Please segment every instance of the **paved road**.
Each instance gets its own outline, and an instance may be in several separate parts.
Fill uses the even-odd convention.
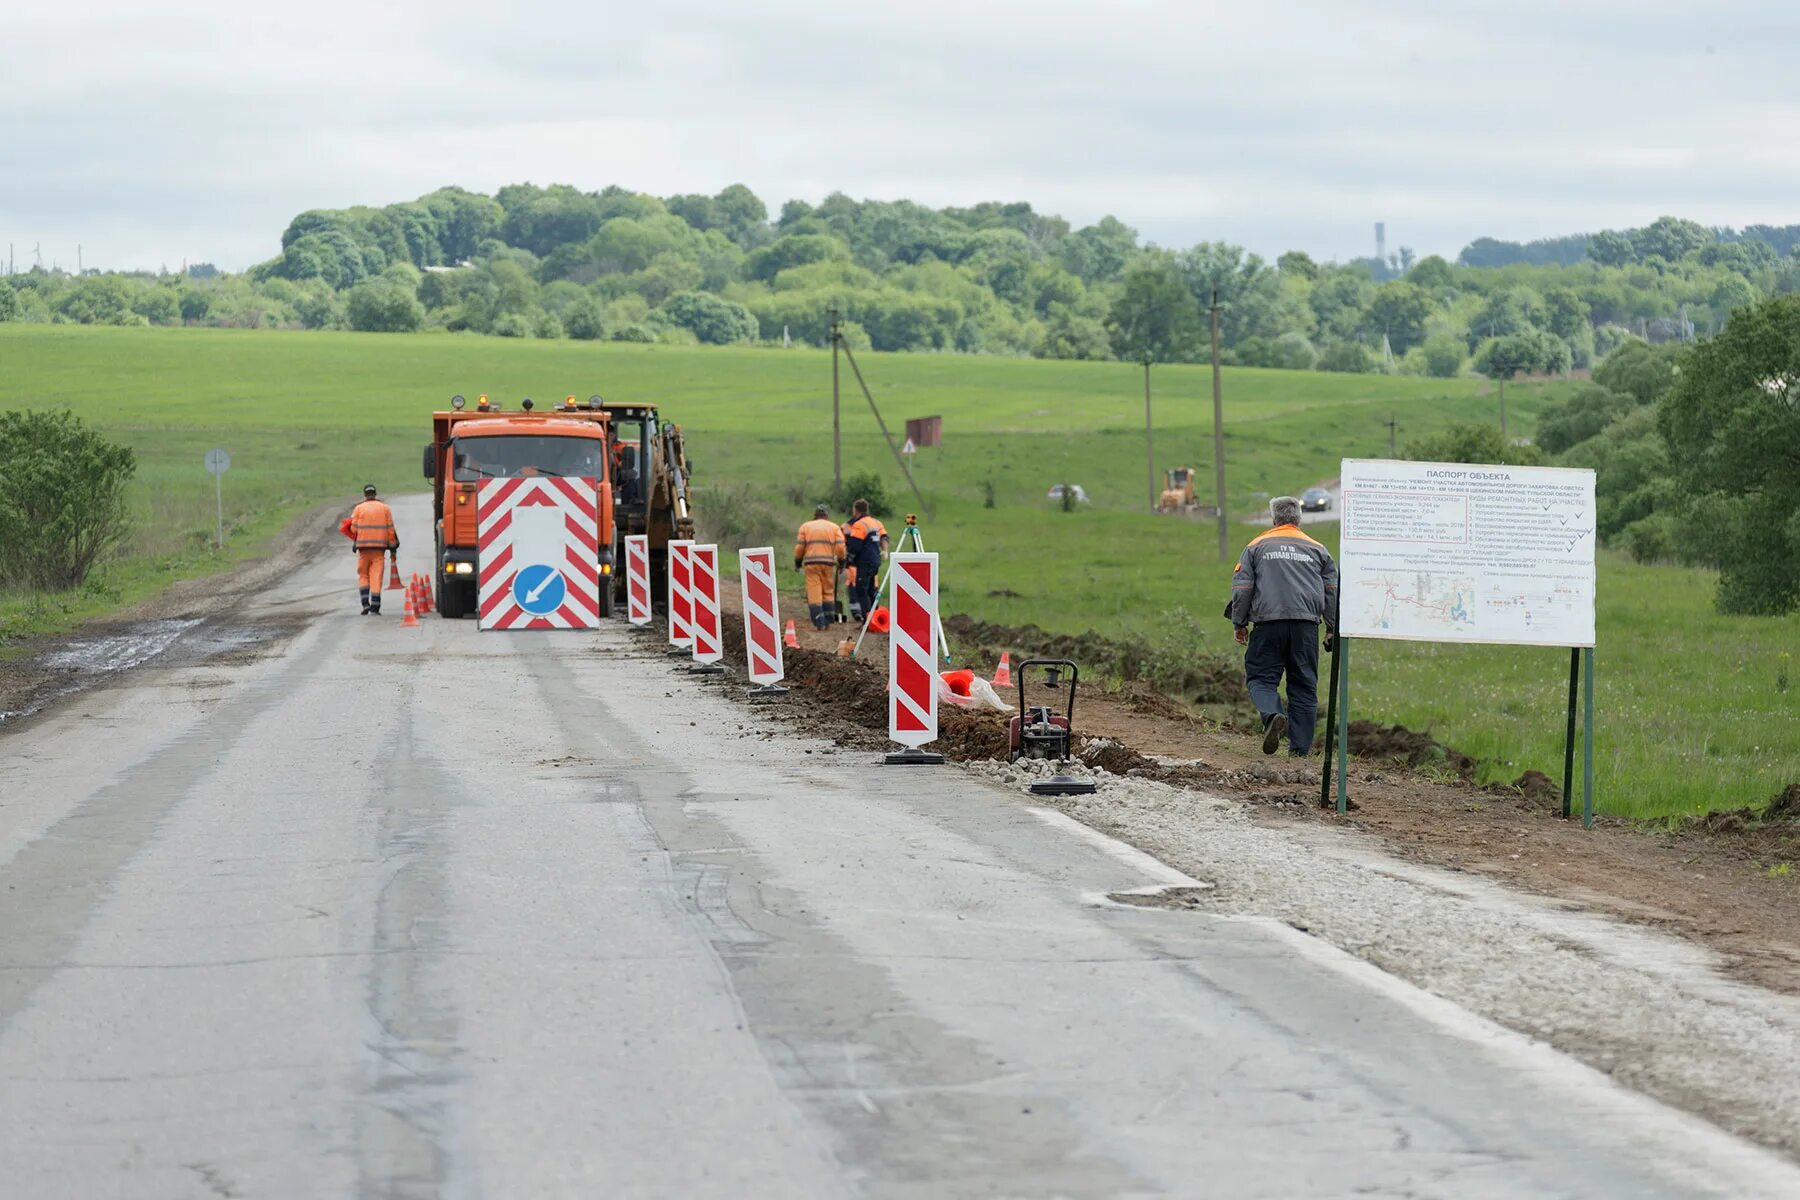
[[[492,634],[434,619],[416,631],[351,615],[351,562],[341,552],[297,574],[245,618],[309,622],[278,646],[185,666],[144,669],[0,736],[0,1196],[32,1197],[1015,1196],[1793,1196],[1797,1176],[1783,1163],[1421,995],[1283,925],[1107,903],[1105,894],[1180,881],[1164,866],[955,770],[882,770],[868,756],[780,737],[616,628],[597,635]],[[400,529],[410,547],[427,544],[421,508],[403,504]]]

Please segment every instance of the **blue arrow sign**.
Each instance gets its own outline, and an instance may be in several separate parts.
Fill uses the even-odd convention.
[[[544,615],[555,612],[563,605],[566,595],[566,582],[555,566],[536,564],[520,569],[514,577],[512,585],[513,598],[520,608],[533,615]]]

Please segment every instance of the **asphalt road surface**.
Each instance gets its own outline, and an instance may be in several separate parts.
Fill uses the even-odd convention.
[[[350,554],[319,559],[240,614],[244,624],[286,623],[291,637],[208,660],[143,668],[0,733],[0,1195],[34,1197],[1017,1196],[1738,1196],[1800,1194],[1791,1166],[1275,923],[1111,903],[1108,894],[1188,882],[1158,862],[954,768],[880,768],[869,753],[794,740],[697,680],[618,625],[596,635],[479,633],[473,623],[356,617]],[[429,545],[422,506],[398,507],[408,550]]]

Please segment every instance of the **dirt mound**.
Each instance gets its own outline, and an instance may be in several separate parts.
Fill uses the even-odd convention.
[[[1517,794],[1530,803],[1556,807],[1560,806],[1561,788],[1541,771],[1528,770],[1510,784],[1494,783],[1485,788],[1488,792]]]
[[[1730,810],[1715,811],[1687,824],[1686,829],[1706,833],[1736,833],[1759,827],[1775,827],[1785,832],[1800,822],[1800,782],[1790,785],[1775,795],[1761,812],[1748,806]]]
[[[842,746],[887,747],[888,715],[884,664],[847,658],[823,651],[789,647],[784,650],[785,682],[791,689],[784,703],[767,711],[785,716],[811,734],[830,736]],[[1004,713],[968,712],[943,704],[939,711],[939,738],[930,748],[955,761],[1006,758],[1008,739]],[[722,619],[727,662],[741,672],[745,667],[742,619],[735,614],[725,613]]]
[[[1085,765],[1117,775],[1137,774],[1161,779],[1168,768],[1120,743],[1105,739],[1087,741],[1077,749],[1076,755]]]
[[[1351,752],[1358,757],[1382,759],[1411,767],[1432,767],[1449,770],[1466,777],[1473,775],[1477,765],[1474,758],[1439,743],[1429,733],[1414,731],[1398,725],[1384,726],[1368,721],[1354,721],[1349,724],[1348,735]]]
[[[1193,715],[1185,706],[1140,680],[1126,682],[1115,697],[1133,712],[1172,720],[1193,721]]]

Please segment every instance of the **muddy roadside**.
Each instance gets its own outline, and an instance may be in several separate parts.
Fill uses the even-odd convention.
[[[1088,769],[1189,787],[1242,801],[1255,821],[1270,826],[1351,828],[1378,838],[1391,852],[1411,861],[1473,874],[1696,940],[1720,955],[1722,969],[1737,979],[1800,996],[1800,785],[1788,788],[1764,816],[1728,813],[1679,828],[1600,817],[1591,831],[1561,817],[1558,785],[1533,771],[1508,786],[1473,783],[1475,761],[1414,731],[1357,721],[1351,729],[1353,810],[1345,816],[1319,809],[1319,759],[1265,758],[1248,719],[1232,715],[1230,701],[1242,682],[1197,666],[1176,699],[1163,687],[1136,679],[1109,693],[1096,682],[1079,693],[1075,715],[1079,754]],[[886,749],[885,643],[873,634],[856,661],[837,657],[840,632],[799,630],[800,650],[787,650],[788,697],[766,708],[779,718],[812,735],[860,748]],[[1005,716],[945,709],[940,714],[940,750],[956,761],[1006,758]],[[1002,629],[956,618],[947,621],[957,645],[971,647],[973,666],[990,675]],[[1045,644],[1039,631],[1025,630],[1012,654],[1066,650],[1071,658],[1110,652],[1078,638]],[[727,658],[742,671],[742,634],[736,594],[726,589]],[[1048,702],[1033,691],[1029,704]]]
[[[332,517],[344,506],[336,501],[307,510],[270,541],[270,554],[208,576],[179,581],[150,599],[61,635],[28,640],[18,655],[0,662],[0,731],[15,728],[59,701],[109,683],[136,667],[208,660],[254,652],[295,634],[308,620],[304,615],[259,614],[253,621],[238,615],[249,600],[264,596],[271,586],[326,550],[338,536]]]

